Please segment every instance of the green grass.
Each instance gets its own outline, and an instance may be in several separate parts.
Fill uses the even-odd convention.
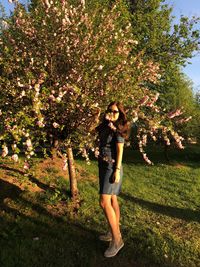
[[[141,159],[140,155],[136,152],[127,150],[124,155],[124,168],[123,187],[119,200],[121,207],[121,227],[126,247],[115,257],[111,259],[103,258],[103,253],[108,244],[98,241],[98,234],[106,229],[106,222],[98,203],[99,199],[98,190],[97,165],[96,161],[91,161],[91,165],[87,165],[83,160],[77,158],[79,180],[78,184],[81,195],[81,207],[76,211],[69,199],[69,183],[64,174],[57,171],[54,165],[44,165],[44,170],[37,170],[40,159],[36,160],[34,170],[35,175],[31,177],[25,177],[18,171],[19,167],[7,160],[1,161],[0,170],[1,177],[0,182],[0,267],[41,267],[45,266],[52,267],[76,266],[91,267],[101,266],[136,267],[145,266],[152,267],[156,266],[163,267],[200,267],[200,147],[190,147],[183,151],[169,151],[170,163],[165,162],[162,151],[158,149],[154,149],[149,152],[154,161],[155,166],[147,166]]]

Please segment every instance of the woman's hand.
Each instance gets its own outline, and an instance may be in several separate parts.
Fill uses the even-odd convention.
[[[119,183],[120,179],[120,170],[118,169],[116,169],[113,175],[113,182],[115,183]]]

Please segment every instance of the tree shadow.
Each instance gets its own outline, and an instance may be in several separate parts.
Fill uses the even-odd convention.
[[[23,196],[24,191],[17,186],[0,179],[0,248],[0,266],[34,267],[33,266],[41,267],[45,266],[54,267],[60,266],[65,267],[85,267],[98,267],[103,266],[108,267],[113,267],[117,265],[123,267],[129,266],[136,267],[143,266],[132,259],[126,259],[126,254],[122,251],[118,256],[113,259],[108,259],[104,258],[103,254],[108,244],[98,240],[99,233],[95,230],[95,226],[84,224],[75,220],[70,218],[70,216],[56,216],[48,211],[42,203],[28,200]],[[30,207],[31,213],[22,212]],[[17,205],[10,205],[13,199]],[[3,201],[6,199],[11,201]],[[17,206],[18,202],[21,205]]]
[[[1,210],[3,210],[8,213],[13,213],[11,214],[15,217],[19,215],[22,216],[24,215],[17,209],[9,207],[8,203],[12,201],[14,201],[24,206],[22,207],[30,208],[34,211],[38,213],[40,213],[44,216],[50,217],[54,217],[55,220],[59,222],[62,220],[59,216],[54,216],[51,214],[43,207],[40,204],[29,201],[22,196],[24,191],[20,188],[17,186],[6,181],[0,179],[0,206]]]
[[[52,192],[56,190],[55,189],[44,183],[43,183],[37,179],[37,178],[30,174],[28,174],[25,172],[21,170],[7,166],[8,165],[1,164],[0,166],[0,170],[1,169],[14,172],[15,173],[17,173],[23,175],[27,175],[28,179],[33,183],[35,184],[41,189],[46,191],[47,190]],[[9,175],[11,175],[10,173]],[[67,193],[66,191],[65,193]]]
[[[19,187],[8,182],[3,180],[0,180],[0,203],[7,197],[15,198],[19,197],[22,192],[22,191]]]
[[[200,148],[196,147],[186,147],[186,148],[182,150],[171,147],[169,148],[168,149],[167,156],[164,149],[165,148],[160,146],[155,144],[156,145],[150,145],[145,151],[147,154],[150,160],[156,165],[164,164],[168,165],[172,165],[181,164],[190,167],[195,168],[199,168],[200,150]],[[144,166],[144,165],[148,166],[146,162],[144,160],[141,153],[136,149],[134,149],[129,147],[125,149],[124,158],[124,162],[127,164],[140,165]]]
[[[154,212],[169,216],[170,217],[176,218],[184,220],[188,222],[194,221],[195,222],[200,222],[200,211],[197,211],[186,208],[180,208],[168,206],[152,202],[142,199],[129,195],[130,194],[121,193],[120,195],[124,200],[133,202],[140,205],[141,206],[148,210],[150,210]]]
[[[95,230],[95,227],[87,226],[87,224],[78,223],[78,217],[76,222],[68,217],[57,216],[53,215],[40,203],[29,201],[23,197],[24,191],[19,187],[7,181],[0,179],[0,209],[4,213],[0,212],[0,266],[12,266],[23,267],[27,266],[31,267],[50,266],[54,267],[61,266],[65,267],[74,266],[89,266],[94,267],[107,266],[112,267],[116,265],[125,267],[128,266],[139,267],[144,265],[136,263],[134,259],[128,259],[128,264],[126,258],[126,254],[121,253],[114,259],[108,259],[104,258],[103,254],[108,245],[107,243],[103,243],[98,240],[99,233]],[[38,247],[37,243],[42,243],[40,249],[45,245],[47,249],[42,257],[40,251],[33,252]],[[23,210],[30,207],[34,213],[37,212],[38,216],[23,214]],[[12,206],[12,200],[24,207],[22,209],[16,207],[17,205]],[[35,259],[32,259],[32,252]],[[5,199],[10,200],[4,202]],[[66,247],[64,250],[62,246]],[[49,254],[51,255],[49,259]]]
[[[14,173],[18,173],[23,175],[26,173],[24,171],[14,168],[8,166],[4,164],[0,164],[0,169],[11,171],[16,172]]]

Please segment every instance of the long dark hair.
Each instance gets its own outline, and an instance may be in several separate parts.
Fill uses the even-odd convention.
[[[129,127],[125,112],[122,103],[121,103],[117,101],[113,101],[108,105],[107,110],[109,110],[111,106],[116,105],[119,111],[119,117],[116,122],[113,123],[117,130],[116,129],[117,134],[118,132],[122,137],[127,139],[129,134]],[[104,129],[105,125],[109,122],[106,119],[106,115],[104,115],[102,123],[97,127],[97,131],[99,131],[99,132]]]

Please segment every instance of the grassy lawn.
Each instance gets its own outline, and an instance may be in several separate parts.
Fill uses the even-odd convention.
[[[24,176],[21,171],[22,167],[7,160],[0,160],[0,267],[7,267],[68,267],[72,266],[95,267],[105,266],[130,267],[158,266],[181,267],[200,267],[200,147],[190,147],[183,151],[169,151],[170,163],[166,162],[161,151],[155,147],[149,153],[155,164],[154,166],[147,166],[141,159],[137,152],[126,150],[124,157],[124,174],[123,189],[119,199],[121,207],[121,227],[126,247],[115,257],[111,259],[103,258],[103,253],[109,244],[98,241],[98,235],[106,229],[106,223],[101,209],[98,204],[98,191],[97,162],[92,160],[91,165],[86,165],[85,161],[77,158],[77,174],[79,178],[78,184],[81,195],[81,207],[75,210],[69,198],[69,183],[66,173],[61,170],[59,159],[54,162],[40,158],[36,158],[31,176]]]

